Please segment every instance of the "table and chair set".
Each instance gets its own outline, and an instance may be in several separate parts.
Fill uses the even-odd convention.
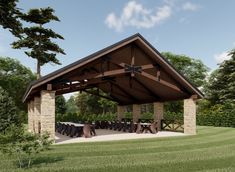
[[[109,121],[103,120],[105,121],[87,122],[81,122],[77,123],[69,122],[58,122],[57,121],[55,131],[63,135],[66,135],[72,137],[82,137],[82,136],[87,138],[96,135],[96,129],[104,129],[118,131],[122,132],[137,133],[137,134],[144,133],[149,133],[156,134],[158,131],[157,122],[152,120],[146,120],[142,121],[140,118],[137,123],[132,121],[133,120],[122,119],[121,121],[115,120],[117,121]]]

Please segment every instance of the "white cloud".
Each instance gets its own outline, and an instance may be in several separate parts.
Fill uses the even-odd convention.
[[[114,13],[113,12],[109,14],[106,18],[105,22],[109,28],[115,29],[117,31],[122,31],[124,27],[133,26],[131,27],[142,28],[150,28],[166,20],[171,16],[172,12],[171,6],[169,5],[164,5],[154,10],[145,8],[142,4],[138,3],[135,1],[129,1],[123,9],[122,12],[119,17]]]
[[[187,2],[182,5],[182,9],[186,11],[196,11],[201,7],[199,5],[191,3],[192,2]]]
[[[229,60],[231,57],[228,52],[223,52],[219,54],[215,54],[214,57],[217,63],[221,63],[226,60]]]

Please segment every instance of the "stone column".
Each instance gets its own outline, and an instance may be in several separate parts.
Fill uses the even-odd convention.
[[[32,100],[28,102],[28,130],[29,132],[33,132],[33,123],[34,117],[33,119],[34,109],[34,101]]]
[[[138,122],[139,117],[140,119],[141,111],[141,105],[135,104],[133,104],[133,122]]]
[[[160,131],[161,129],[161,121],[163,118],[164,108],[164,104],[160,102],[154,102],[154,120],[157,121],[158,130]]]
[[[50,138],[54,140],[55,138],[55,91],[48,91],[42,90],[41,93],[41,133],[48,132],[50,134]]]
[[[126,106],[119,106],[118,104],[117,109],[117,120],[119,120],[119,121],[124,117],[125,107]]]
[[[190,98],[191,99],[185,99],[184,102],[184,133],[189,134],[194,134],[192,135],[196,134],[196,101],[194,99]]]
[[[35,127],[34,129],[35,133],[40,133],[40,124],[39,126],[40,120],[41,110],[40,105],[41,107],[41,98],[39,97],[35,97],[34,100],[34,127]]]

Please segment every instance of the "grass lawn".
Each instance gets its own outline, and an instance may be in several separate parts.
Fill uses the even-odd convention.
[[[35,157],[34,163],[31,169],[23,170],[17,169],[16,159],[11,159],[0,154],[0,171],[60,171],[64,172],[69,171],[79,171],[108,172],[131,171],[137,172],[156,171],[173,172],[192,171],[206,171],[210,172],[215,171],[217,172],[222,171],[235,171],[235,128],[229,128],[203,127],[198,127],[198,134],[195,136],[188,136],[164,138],[159,138],[140,140],[119,141],[90,143],[82,143],[62,145],[52,146],[52,150],[44,152]]]

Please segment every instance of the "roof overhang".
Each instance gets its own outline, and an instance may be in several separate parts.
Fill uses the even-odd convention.
[[[56,83],[59,79],[68,77],[68,82],[71,78],[70,77],[76,77],[76,73],[80,73],[80,69],[83,70],[91,64],[98,65],[93,62],[101,63],[103,57],[113,56],[112,58],[116,60],[119,64],[123,61],[126,61],[129,56],[119,60],[119,57],[117,58],[114,53],[115,52],[119,53],[122,57],[127,56],[128,52],[132,53],[132,48],[128,49],[129,45],[133,46],[133,45],[137,47],[140,55],[142,51],[142,57],[141,55],[137,58],[145,60],[145,55],[151,58],[148,64],[156,65],[160,68],[165,72],[164,76],[166,76],[169,84],[179,86],[185,94],[185,95],[181,97],[188,97],[196,95],[197,98],[201,98],[205,95],[198,89],[186,78],[171,65],[154,47],[139,34],[134,35],[129,37],[117,43],[112,45],[92,54],[73,63],[32,82],[28,87],[23,98],[23,102],[27,101],[41,90],[46,89],[45,85],[49,84]],[[152,80],[150,75],[149,78],[146,80],[143,78],[142,83],[144,88],[145,83],[143,85],[143,82],[151,82],[148,79]],[[122,67],[120,64],[119,68],[113,67],[112,71],[120,69],[121,71]],[[149,69],[150,73],[155,76],[154,70]],[[151,89],[153,84],[149,84],[149,90],[151,93]],[[144,65],[139,62],[139,66],[143,67]],[[79,78],[84,75],[78,75],[77,77],[79,81]],[[103,87],[103,90],[107,91],[107,88]],[[147,78],[149,73],[145,73]],[[97,76],[95,75],[85,75],[88,76]],[[96,72],[101,72],[100,70]],[[152,77],[153,81],[155,79]],[[125,68],[123,65],[123,69]],[[122,80],[118,81],[121,82]],[[126,74],[123,75],[126,76]],[[138,84],[141,85],[141,83]]]

